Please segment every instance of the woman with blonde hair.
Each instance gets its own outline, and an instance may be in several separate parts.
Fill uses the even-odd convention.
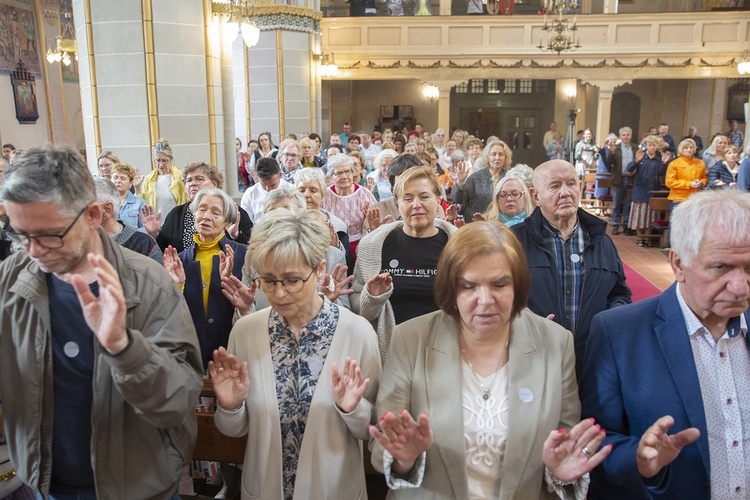
[[[483,155],[482,162],[488,166],[469,175],[468,167],[463,161],[455,166],[457,177],[453,190],[454,203],[463,205],[460,211],[468,222],[473,218],[474,214],[484,214],[492,200],[494,185],[503,177],[510,167],[512,160],[512,151],[504,142],[497,140],[488,144]]]
[[[724,160],[725,151],[729,144],[730,144],[729,139],[726,135],[721,134],[717,134],[713,139],[710,146],[703,153],[702,157],[707,169],[710,169],[716,162]]]
[[[512,175],[514,167],[506,176],[496,183],[493,193],[493,200],[482,218],[489,221],[498,220],[509,227],[524,221],[529,214],[534,210],[534,204],[528,188],[519,175]]]

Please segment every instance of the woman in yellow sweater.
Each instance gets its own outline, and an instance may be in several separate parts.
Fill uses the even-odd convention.
[[[164,251],[164,267],[181,288],[190,311],[198,336],[204,367],[208,365],[214,350],[226,346],[231,328],[234,309],[232,302],[222,292],[222,278],[234,276],[241,280],[247,246],[229,239],[225,233],[226,228],[237,220],[237,208],[231,197],[221,190],[215,188],[198,191],[190,207],[195,217],[195,227],[197,232],[194,236],[194,244],[179,253],[170,245]],[[252,300],[240,307],[242,313],[248,314],[252,306]]]
[[[679,143],[677,149],[679,156],[670,163],[667,168],[665,184],[669,190],[669,202],[670,218],[675,207],[690,196],[702,190],[708,184],[708,171],[703,160],[695,158],[696,145],[693,139],[687,138]],[[667,242],[667,247],[671,246],[668,231]]]
[[[680,142],[677,149],[679,156],[668,165],[666,176],[666,185],[670,191],[668,197],[669,200],[675,203],[683,201],[691,195],[700,191],[707,185],[708,181],[707,169],[703,161],[694,157],[696,148],[694,140],[688,138]]]

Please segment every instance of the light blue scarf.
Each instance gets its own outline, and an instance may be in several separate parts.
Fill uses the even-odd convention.
[[[500,221],[504,223],[506,226],[510,227],[522,222],[527,218],[525,209],[518,214],[514,216],[506,216],[499,212],[499,217]]]

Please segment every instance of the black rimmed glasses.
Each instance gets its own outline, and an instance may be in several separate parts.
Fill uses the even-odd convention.
[[[264,293],[268,294],[274,292],[276,288],[276,284],[279,282],[284,290],[290,293],[296,293],[302,290],[305,284],[311,277],[315,270],[313,268],[310,273],[306,278],[290,277],[279,280],[277,280],[262,276],[253,278]]]
[[[89,205],[86,205],[78,214],[70,225],[66,228],[62,234],[58,235],[40,235],[34,236],[16,232],[14,231],[6,231],[5,234],[12,240],[22,245],[27,248],[31,245],[31,241],[35,240],[37,244],[48,249],[58,249],[64,247],[64,237],[69,233],[76,223],[87,209]]]

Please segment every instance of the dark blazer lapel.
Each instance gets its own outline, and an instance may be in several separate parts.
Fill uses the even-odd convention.
[[[666,292],[660,295],[656,313],[662,322],[656,325],[654,330],[674,383],[684,406],[691,426],[700,430],[702,436],[697,442],[706,472],[710,476],[710,465],[707,434],[707,427],[700,385],[688,334],[676,293],[677,284],[673,284]]]
[[[502,492],[501,497],[507,496],[509,498],[515,495],[538,436],[539,417],[542,411],[542,405],[546,398],[545,391],[545,381],[547,377],[546,352],[536,341],[537,331],[521,315],[513,324],[513,331],[509,347],[509,361],[507,366],[508,386],[508,429],[503,468]]]
[[[425,345],[425,379],[428,409],[430,416],[433,434],[433,444],[438,450],[453,489],[453,497],[465,499],[468,495],[468,486],[466,474],[463,428],[463,405],[461,393],[461,369],[459,335],[456,323],[448,315],[442,315],[436,318],[432,345]],[[419,415],[411,415],[416,419]]]

